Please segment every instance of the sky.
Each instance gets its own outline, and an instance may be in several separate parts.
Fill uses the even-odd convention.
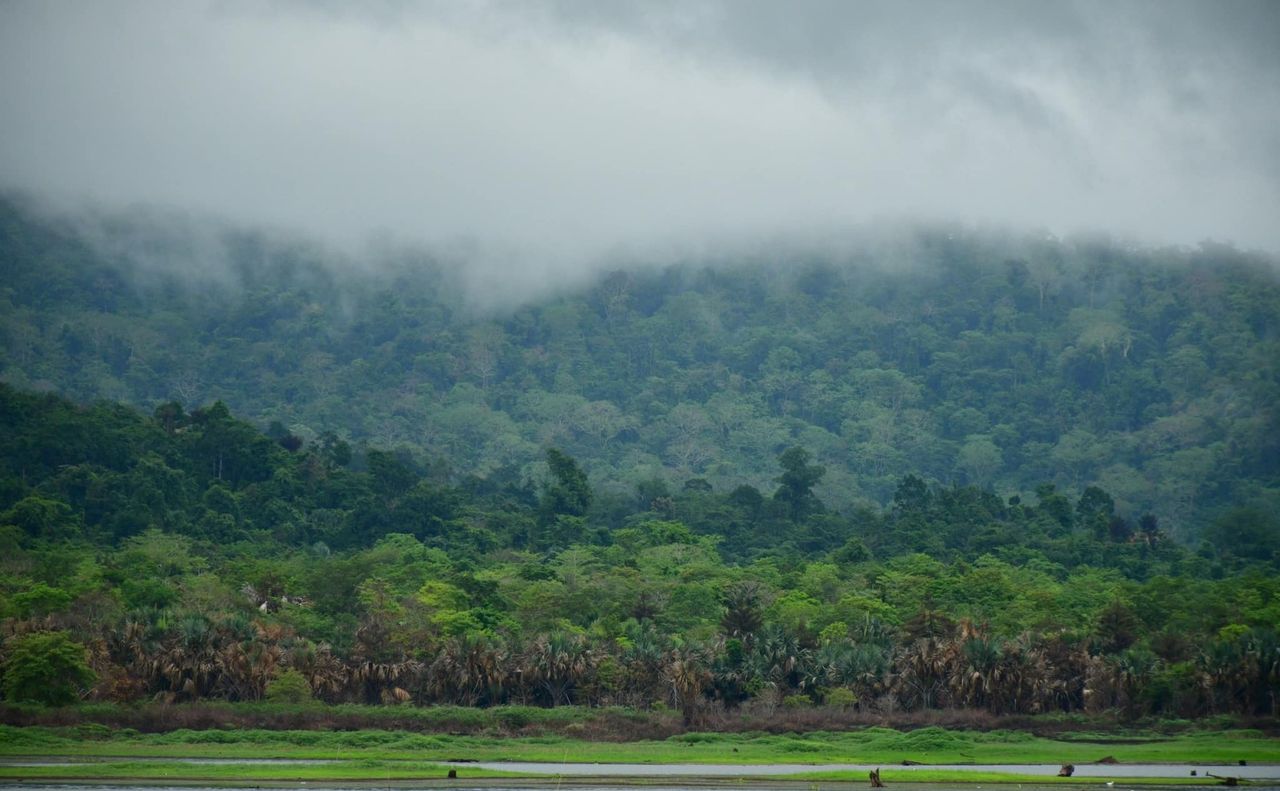
[[[804,236],[899,220],[944,220],[1064,233],[1100,230],[1151,242],[1190,244],[1209,239],[1280,251],[1280,2],[910,2],[709,0],[462,2],[318,2],[0,0],[0,186],[64,203],[151,207],[289,229],[341,244],[390,239],[451,250],[494,277],[543,275],[616,257],[780,235]]]

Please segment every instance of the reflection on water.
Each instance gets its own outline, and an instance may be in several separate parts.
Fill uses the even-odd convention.
[[[422,760],[462,769],[471,768],[530,774],[584,777],[779,777],[803,773],[833,771],[865,772],[878,768],[900,772],[941,770],[993,772],[1054,777],[1061,766],[1044,764],[978,764],[901,766],[894,764],[691,764],[508,762],[461,762],[433,761],[428,758]],[[1138,764],[1075,764],[1075,776],[1085,778],[1105,777],[1110,778],[1141,777],[1169,778],[1206,777],[1210,774],[1253,780],[1274,780],[1280,783],[1280,765]],[[0,758],[0,766],[35,767],[62,767],[123,762],[166,763],[197,765],[322,765],[346,762],[345,759],[246,758],[193,758],[134,756],[130,757],[40,758]]]

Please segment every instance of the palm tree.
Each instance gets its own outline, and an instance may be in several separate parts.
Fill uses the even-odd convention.
[[[236,680],[238,697],[243,700],[261,700],[268,684],[275,676],[284,653],[276,643],[264,640],[254,640],[246,644],[239,644],[244,648],[243,672]]]
[[[933,708],[939,701],[939,697],[945,693],[954,651],[952,643],[933,636],[927,636],[918,639],[899,651],[894,663],[896,670],[895,691],[899,699],[905,707]]]
[[[1116,676],[1109,658],[1100,656],[1089,656],[1086,666],[1084,678],[1083,703],[1086,711],[1093,713],[1104,711],[1115,706],[1119,695],[1116,686]]]
[[[750,649],[753,638],[763,624],[763,614],[761,609],[763,588],[759,582],[748,580],[730,585],[725,591],[723,599],[725,611],[721,619],[721,630],[727,637],[741,639],[746,647]]]
[[[844,687],[854,692],[858,699],[863,700],[871,698],[878,694],[889,668],[889,658],[887,652],[879,645],[838,641],[822,646],[815,654],[806,687]]]
[[[1143,649],[1131,648],[1116,656],[1111,664],[1115,679],[1115,687],[1119,694],[1121,704],[1127,716],[1136,716],[1139,700],[1139,694],[1144,686],[1148,682],[1158,660],[1154,655]]]
[[[675,705],[680,709],[685,727],[691,727],[701,722],[701,702],[705,691],[712,679],[707,651],[702,646],[682,645],[673,648],[668,654],[665,673]]]
[[[108,647],[112,660],[124,669],[127,676],[140,687],[142,692],[153,694],[159,690],[163,680],[163,669],[161,637],[167,624],[158,611],[133,611],[118,628],[108,635]]]
[[[316,644],[304,639],[299,639],[288,647],[285,657],[285,663],[300,672],[307,680],[314,695],[328,702],[334,702],[347,677],[347,670],[333,654],[328,644]]]
[[[581,680],[591,666],[592,654],[582,635],[554,632],[539,638],[534,644],[528,664],[537,682],[547,693],[552,706],[571,703],[572,690]]]
[[[765,628],[759,634],[753,651],[750,657],[750,664],[757,678],[773,689],[779,700],[792,690],[803,689],[806,677],[809,673],[808,666],[811,660],[811,652],[802,646],[797,636],[776,624]]]
[[[1044,640],[1041,644],[1039,650],[1045,668],[1042,695],[1046,706],[1065,711],[1073,711],[1085,708],[1086,681],[1089,673],[1090,657],[1085,647],[1078,641],[1071,640],[1060,634]]]
[[[1249,655],[1251,672],[1249,698],[1252,713],[1266,713],[1273,717],[1277,716],[1280,704],[1280,637],[1273,629],[1253,629],[1248,637],[1247,650]]]
[[[631,705],[649,705],[663,696],[662,688],[667,648],[666,642],[650,622],[627,629],[619,657],[624,671],[622,685],[623,694]]]
[[[722,642],[711,650],[710,685],[710,694],[728,708],[735,707],[750,696],[750,685],[752,674],[743,642],[736,637]]]
[[[398,661],[375,661],[354,659],[348,666],[346,687],[359,694],[364,702],[374,704],[381,702],[404,702],[408,700],[409,693],[404,688],[416,686],[414,682],[421,675],[423,668],[422,663],[409,659],[402,659]]]
[[[430,689],[435,696],[464,706],[475,706],[482,702],[493,702],[501,695],[505,674],[506,652],[500,641],[483,634],[469,634],[448,639],[429,669]]]
[[[1047,681],[1048,669],[1044,654],[1031,638],[1025,636],[1017,641],[1004,644],[988,692],[989,697],[988,708],[995,713],[1040,713],[1051,698],[1051,690]]]
[[[986,708],[992,705],[996,682],[1000,676],[1003,645],[998,640],[976,636],[972,636],[962,642],[957,664],[957,672],[953,674],[950,685],[958,703],[965,706]]]
[[[1197,664],[1212,713],[1238,708],[1241,695],[1242,672],[1245,662],[1242,647],[1237,641],[1220,639],[1211,643],[1202,650],[1197,660]]]
[[[369,617],[362,623],[356,634],[355,646],[347,666],[347,688],[358,695],[363,702],[373,704],[381,702],[399,702],[405,700],[405,688],[416,686],[414,682],[421,675],[423,668],[421,663],[406,657],[400,646],[392,640],[392,631],[389,624],[381,617]]]
[[[196,699],[208,696],[217,682],[221,668],[218,656],[218,636],[215,629],[202,615],[188,615],[179,621],[174,637],[169,640],[163,655],[160,671],[168,687],[168,696],[173,699]]]

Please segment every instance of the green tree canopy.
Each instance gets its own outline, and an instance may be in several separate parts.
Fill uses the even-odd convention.
[[[48,705],[65,705],[74,702],[96,678],[86,663],[86,649],[63,632],[36,632],[13,638],[4,645],[4,677],[3,682],[6,699],[13,701],[38,703]]]

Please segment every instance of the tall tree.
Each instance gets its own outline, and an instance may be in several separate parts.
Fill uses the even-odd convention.
[[[539,503],[539,513],[544,523],[548,523],[560,516],[580,517],[585,515],[592,501],[593,495],[586,475],[571,456],[555,448],[547,448],[546,459],[553,478],[545,487]]]
[[[810,514],[820,512],[823,508],[821,501],[814,495],[812,490],[825,474],[825,467],[809,464],[811,457],[808,451],[801,447],[797,446],[786,449],[778,458],[778,462],[784,472],[775,479],[780,485],[773,496],[774,500],[784,504],[791,519],[798,522]]]

